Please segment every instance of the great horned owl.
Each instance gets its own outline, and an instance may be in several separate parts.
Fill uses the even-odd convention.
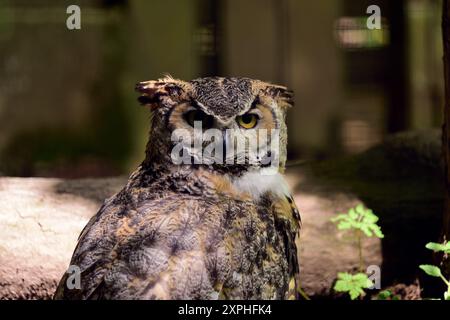
[[[141,104],[150,106],[152,113],[150,136],[144,161],[130,177],[126,186],[117,194],[106,200],[96,215],[90,219],[80,236],[70,264],[78,267],[81,275],[81,288],[68,289],[69,272],[63,276],[55,294],[57,299],[296,299],[299,270],[296,243],[300,227],[300,215],[282,176],[286,159],[286,131],[285,116],[287,107],[292,105],[292,92],[284,87],[246,78],[201,78],[187,82],[167,77],[156,81],[141,82],[136,86]],[[213,128],[224,134],[220,144],[225,147],[230,141],[227,135],[231,130],[236,136],[264,132],[260,129],[279,130],[279,143],[276,150],[264,144],[255,148],[246,144],[245,152],[253,149],[253,161],[242,161],[234,163],[227,161],[196,161],[189,163],[174,161],[173,152],[175,143],[172,138],[177,129],[194,134],[195,123],[200,123],[203,131]],[[188,158],[197,160],[205,145],[201,145],[188,150]],[[275,172],[269,173],[270,165],[263,161],[265,157],[274,157],[274,152],[278,159]],[[233,159],[250,160],[251,156],[243,154],[242,150],[233,155]],[[223,160],[230,156],[224,151]],[[265,141],[258,135],[258,142]]]

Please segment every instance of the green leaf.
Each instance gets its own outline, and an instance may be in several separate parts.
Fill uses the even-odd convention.
[[[364,220],[363,220],[365,223],[372,224],[376,223],[379,219],[371,210],[367,210],[364,216]]]
[[[441,251],[448,254],[450,253],[450,242],[444,243],[441,244],[441,243],[430,242],[426,244],[426,248],[432,250],[436,252],[441,252]]]
[[[354,208],[350,208],[346,214],[340,214],[332,218],[331,221],[337,224],[337,228],[340,230],[345,230],[352,229],[361,231],[365,236],[370,237],[375,236],[379,238],[383,238],[384,236],[379,225],[376,223],[379,219],[373,212],[372,210],[364,208],[364,207],[361,203]]]
[[[384,238],[384,234],[382,233],[381,228],[377,225],[372,228],[372,229],[376,237],[380,238]]]
[[[356,206],[355,211],[361,214],[364,214],[365,212],[364,206],[361,204],[360,204]]]
[[[445,293],[444,291],[444,300],[450,300],[450,294],[447,290]]]
[[[368,237],[371,237],[373,234],[369,227],[370,226],[366,226],[365,225],[361,226],[361,229],[364,234]]]
[[[383,290],[379,292],[377,298],[379,300],[401,300],[401,298],[399,295],[395,295],[389,290]]]
[[[367,276],[367,275],[363,273],[359,273],[354,275],[347,273],[338,273],[338,279],[335,284],[334,290],[338,292],[347,292],[352,300],[356,299],[360,296],[364,295],[364,289],[371,287],[373,284]]]
[[[441,277],[441,271],[438,267],[431,265],[420,265],[419,267],[426,273],[431,276],[436,277]]]
[[[343,273],[338,273],[338,279],[345,280],[343,281],[348,282],[352,280],[353,276],[350,274],[345,272]]]
[[[344,230],[349,229],[353,226],[348,222],[345,222],[344,221],[340,222],[337,226],[337,228],[340,230]]]
[[[426,248],[434,251],[444,251],[446,247],[445,246],[445,245],[438,243],[433,242],[429,242],[428,244],[427,242]]]
[[[391,291],[387,290],[382,290],[384,291],[380,291],[378,295],[378,299],[381,300],[386,300],[391,297],[392,294]]]
[[[354,300],[365,293],[364,292],[361,288],[351,288],[349,292],[350,297],[353,301]]]
[[[354,210],[353,208],[348,211],[348,216],[352,219],[356,220],[358,217],[359,216],[355,209]]]

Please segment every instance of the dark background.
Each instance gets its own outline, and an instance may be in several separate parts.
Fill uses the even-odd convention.
[[[288,117],[290,159],[325,159],[333,156],[360,152],[381,141],[388,134],[411,129],[426,129],[440,126],[443,102],[442,47],[440,28],[441,0],[380,1],[329,0],[313,1],[283,0],[192,0],[48,1],[0,0],[0,175],[75,177],[119,175],[130,172],[142,159],[147,138],[149,111],[137,105],[134,87],[136,82],[160,77],[166,73],[185,80],[211,75],[251,77],[286,85],[294,89],[296,106],[290,112]],[[367,30],[366,25],[366,8],[372,4],[380,5],[384,27],[380,30]],[[66,7],[74,3],[81,7],[81,30],[67,30],[66,25]]]

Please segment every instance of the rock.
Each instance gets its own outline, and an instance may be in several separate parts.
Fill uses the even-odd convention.
[[[126,180],[122,178],[69,180],[38,178],[0,178],[0,239],[0,299],[47,299],[51,298],[59,280],[67,267],[76,244],[77,237],[88,220],[98,209],[103,199],[119,190]]]

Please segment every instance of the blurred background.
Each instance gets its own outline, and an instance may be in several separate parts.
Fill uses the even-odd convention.
[[[443,102],[442,52],[440,27],[441,1],[435,0],[359,0],[332,0],[310,1],[288,0],[150,0],[31,1],[19,0],[0,0],[0,176],[46,176],[72,178],[126,174],[135,168],[143,158],[149,123],[149,111],[137,105],[134,85],[139,81],[158,78],[167,73],[185,80],[212,75],[249,77],[286,85],[296,91],[295,106],[288,115],[290,159],[322,159],[361,152],[381,141],[386,135],[406,130],[440,127]],[[66,29],[66,7],[75,3],[81,7],[81,30]],[[382,30],[368,30],[366,8],[373,3],[382,9]]]

